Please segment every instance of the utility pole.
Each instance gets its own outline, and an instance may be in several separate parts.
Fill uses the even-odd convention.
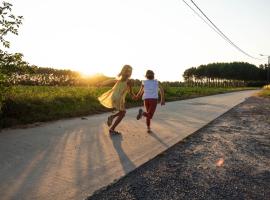
[[[270,84],[270,55],[268,55],[260,54],[260,56],[268,57],[268,61],[267,70],[267,83]]]
[[[268,61],[267,74],[267,82],[269,85],[270,81],[270,56],[268,56]]]

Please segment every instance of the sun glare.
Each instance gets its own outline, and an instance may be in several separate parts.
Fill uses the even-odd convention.
[[[118,66],[120,66],[118,70],[118,68],[109,67],[107,67],[111,65],[104,64],[96,67],[86,67],[82,65],[80,65],[72,70],[77,71],[81,73],[82,77],[89,77],[102,74],[106,76],[116,76],[116,75],[121,68],[121,65]]]
[[[78,70],[81,74],[82,77],[88,77],[93,76],[99,73],[99,72],[96,71],[92,69],[87,69],[83,68],[85,69],[78,69]]]

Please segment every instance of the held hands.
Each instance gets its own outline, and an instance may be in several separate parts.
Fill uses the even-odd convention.
[[[138,96],[137,95],[133,95],[132,98],[134,100],[138,100]]]

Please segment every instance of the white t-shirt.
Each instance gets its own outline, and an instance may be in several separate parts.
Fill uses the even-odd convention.
[[[145,80],[141,83],[144,85],[144,93],[142,98],[144,99],[142,100],[149,99],[158,99],[158,94],[159,84],[157,80]]]

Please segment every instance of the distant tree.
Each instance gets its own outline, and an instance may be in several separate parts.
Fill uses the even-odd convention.
[[[264,66],[257,67],[251,64],[243,62],[233,62],[231,63],[212,63],[205,65],[201,65],[197,67],[193,67],[188,69],[184,72],[183,76],[186,82],[190,85],[190,83],[194,85],[220,86],[242,86],[246,83],[251,81],[256,82],[261,82],[266,81],[266,71]]]
[[[187,83],[193,82],[193,81],[195,77],[196,67],[192,67],[186,70],[185,71],[183,75],[184,79]]]

